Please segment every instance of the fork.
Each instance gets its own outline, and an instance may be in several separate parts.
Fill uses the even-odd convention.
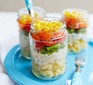
[[[79,55],[76,59],[76,61],[75,59],[76,70],[72,79],[71,85],[81,85],[81,78],[80,80],[81,76],[80,74],[81,70],[81,69],[84,65],[85,67],[85,64],[86,60],[85,55],[81,56]]]

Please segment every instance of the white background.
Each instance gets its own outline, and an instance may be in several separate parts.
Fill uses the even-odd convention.
[[[93,13],[93,0],[33,0],[35,6],[41,6],[47,10],[49,12],[61,12],[63,9],[68,8],[80,8],[88,10],[89,12]],[[0,11],[16,11],[25,6],[25,0],[0,0]]]

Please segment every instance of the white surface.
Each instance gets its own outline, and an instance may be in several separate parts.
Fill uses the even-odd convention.
[[[12,47],[13,46],[18,43],[18,32],[17,21],[16,23],[17,19],[16,13],[0,13],[0,52],[1,50],[0,55],[0,60],[2,64],[2,66],[0,63],[0,85],[14,85],[13,81],[10,79],[6,73],[3,65],[5,57],[7,53]]]
[[[1,52],[0,56],[1,54],[0,58],[2,65],[0,64],[0,85],[1,85],[2,82],[2,85],[13,85],[12,81],[11,81],[5,72],[5,69],[4,71],[2,64],[3,66],[4,64],[4,60],[6,56],[6,55],[12,47],[16,45],[17,43],[18,45],[18,33],[17,18],[17,14],[15,13],[0,13],[0,47],[1,51],[0,54]],[[93,39],[93,30],[92,32],[93,28],[93,16],[92,13],[89,17],[90,26],[89,33],[90,31],[89,36],[90,37],[92,37]],[[61,17],[61,15],[56,13],[57,14],[52,13],[47,15],[52,16]],[[4,83],[5,82],[7,83]]]
[[[7,74],[3,73],[0,73],[0,85],[14,85],[14,84],[10,78],[9,78]]]
[[[5,73],[5,70],[2,64],[0,64],[0,73]]]

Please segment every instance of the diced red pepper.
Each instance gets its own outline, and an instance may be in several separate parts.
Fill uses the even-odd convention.
[[[41,42],[35,42],[36,48],[39,50],[43,49],[45,45]]]

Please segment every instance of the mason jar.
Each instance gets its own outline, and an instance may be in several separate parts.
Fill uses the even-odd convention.
[[[50,17],[46,18],[42,19],[44,20],[40,20],[32,24],[32,28],[29,35],[30,39],[30,45],[32,60],[32,71],[35,76],[41,79],[46,80],[52,80],[56,79],[60,77],[65,73],[66,69],[66,64],[67,48],[67,33],[66,26],[64,22],[61,22],[61,19],[57,18],[53,18]]]
[[[31,28],[31,24],[33,20],[34,21],[45,16],[46,12],[43,8],[39,7],[34,7],[33,9],[34,11],[34,15],[36,16],[32,17],[29,13],[28,15],[28,11],[27,8],[23,8],[18,11],[18,19],[17,19],[19,27],[19,39],[21,50],[22,56],[28,59],[32,58],[31,57],[30,50],[29,35],[29,32]]]
[[[68,49],[69,53],[79,53],[85,51],[87,47],[87,34],[88,30],[87,32],[88,26],[88,12],[84,10],[80,9],[67,9],[62,12],[62,16],[65,22],[66,22],[67,28],[66,28],[68,31]]]

